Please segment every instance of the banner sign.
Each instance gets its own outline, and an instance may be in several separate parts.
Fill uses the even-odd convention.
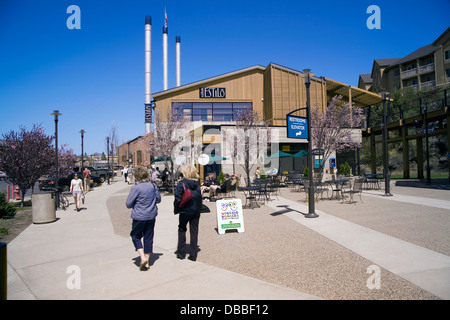
[[[287,126],[287,137],[289,138],[304,139],[308,139],[308,137],[307,118],[303,117],[295,116],[288,115],[286,120]]]
[[[217,217],[217,228],[219,234],[224,234],[226,230],[236,229],[239,233],[244,232],[244,225],[242,204],[240,199],[225,199],[216,201]]]
[[[199,88],[199,98],[226,98],[226,89],[224,88]]]
[[[152,109],[151,104],[145,104],[145,123],[152,123]]]

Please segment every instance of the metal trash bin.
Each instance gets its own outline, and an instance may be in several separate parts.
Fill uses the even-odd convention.
[[[48,223],[56,221],[56,210],[54,194],[51,192],[46,193],[40,193],[32,194],[32,222],[36,224]]]

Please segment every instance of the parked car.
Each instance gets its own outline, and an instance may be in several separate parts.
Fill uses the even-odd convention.
[[[95,168],[95,169],[98,173],[100,178],[104,181],[106,180],[108,176],[111,178],[113,177],[113,173],[112,171],[105,168]]]
[[[107,181],[108,173],[107,169],[103,169],[91,167],[92,166],[88,166],[84,168],[86,168],[90,170],[91,174],[91,176],[95,176],[100,178],[103,183],[106,179]],[[74,170],[74,172],[78,172],[79,171],[79,167],[75,167]],[[112,177],[112,173],[110,170],[109,173],[110,177]]]
[[[61,191],[66,192],[70,190],[70,183],[73,178],[75,173],[80,174],[79,172],[71,172],[67,177],[63,178],[59,178],[58,182],[58,186]],[[55,183],[54,178],[50,177],[50,178],[43,179],[39,181],[39,189],[42,191],[51,191],[55,187]],[[100,178],[96,176],[91,176],[91,181],[90,186],[93,187],[101,186],[102,182]]]

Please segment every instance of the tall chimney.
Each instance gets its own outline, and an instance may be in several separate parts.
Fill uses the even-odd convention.
[[[180,86],[180,36],[176,36],[176,85],[177,87]]]
[[[168,33],[167,18],[167,14],[165,11],[165,24],[163,28],[163,90],[167,90],[168,88]]]
[[[151,98],[151,17],[146,15],[145,20],[145,133],[147,134],[151,132],[152,117]]]

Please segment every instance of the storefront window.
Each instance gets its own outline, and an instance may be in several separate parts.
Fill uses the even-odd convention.
[[[213,110],[212,103],[193,103],[192,116],[192,121],[213,121]]]
[[[252,110],[252,102],[217,102],[213,103],[207,102],[198,102],[194,103],[184,102],[173,102],[172,107],[173,113],[185,117],[191,121],[235,121],[239,113],[248,110]]]
[[[232,103],[214,103],[213,106],[213,121],[231,121],[233,120],[232,113]]]

